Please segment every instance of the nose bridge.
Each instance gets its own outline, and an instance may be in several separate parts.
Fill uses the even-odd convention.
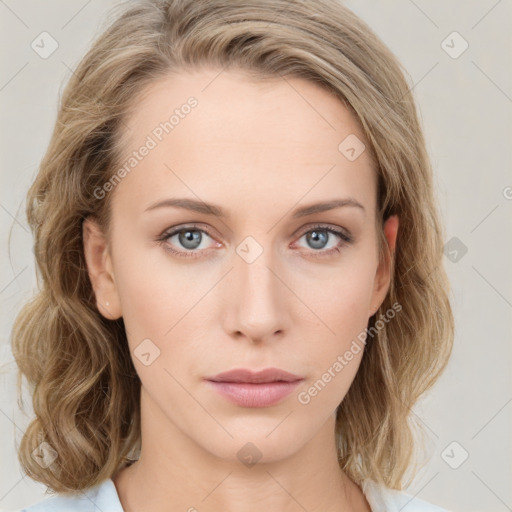
[[[263,339],[284,328],[285,308],[285,298],[283,294],[283,284],[276,276],[274,252],[270,246],[265,247],[250,236],[237,246],[234,257],[233,288],[233,294],[230,300],[234,316],[234,324],[230,326],[232,331],[240,332],[253,340]]]

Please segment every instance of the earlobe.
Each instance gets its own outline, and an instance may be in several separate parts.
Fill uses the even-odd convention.
[[[96,305],[100,313],[106,318],[112,320],[118,319],[122,316],[120,303],[115,282],[110,252],[106,238],[96,221],[91,217],[87,217],[83,222],[82,228],[83,246],[87,269],[96,300]]]
[[[396,249],[396,242],[399,223],[399,219],[397,215],[393,215],[388,218],[384,224],[383,229],[387,244],[384,251],[384,256],[379,264],[375,278],[375,284],[371,304],[370,317],[376,312],[384,300],[389,289],[391,281],[391,270],[394,263],[394,256]]]

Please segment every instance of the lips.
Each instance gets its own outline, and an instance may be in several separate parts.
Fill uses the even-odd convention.
[[[277,368],[271,368],[256,372],[246,369],[237,369],[221,373],[212,377],[205,379],[212,388],[222,396],[231,402],[239,406],[248,408],[267,407],[277,404],[287,396],[290,395],[304,378]]]
[[[258,383],[269,383],[281,381],[284,382],[293,382],[302,380],[302,377],[293,374],[277,368],[269,368],[257,372],[247,369],[236,369],[221,373],[212,377],[205,379],[214,382],[248,383],[260,384]]]

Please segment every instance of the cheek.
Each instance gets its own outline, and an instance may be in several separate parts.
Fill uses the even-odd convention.
[[[308,283],[309,295],[305,287],[303,293],[307,300],[306,304],[315,312],[319,320],[323,324],[326,334],[330,334],[329,338],[336,344],[343,342],[350,338],[360,330],[366,328],[374,283],[374,272],[371,261],[362,258],[344,267],[340,266],[339,271],[332,271],[327,279],[320,281],[312,281]]]
[[[165,275],[146,260],[146,264],[134,267],[126,261],[121,265],[118,272],[122,285],[118,287],[122,306],[123,318],[132,360],[143,386],[155,401],[161,400],[179,402],[183,399],[183,391],[171,376],[175,376],[181,383],[184,379],[180,372],[188,370],[184,377],[189,377],[190,369],[194,364],[194,356],[201,352],[194,346],[197,324],[194,320],[194,310],[190,311],[194,303],[198,301],[196,289],[177,272],[172,275]]]
[[[307,395],[315,396],[325,388],[321,400],[325,400],[335,406],[345,395],[357,372],[365,347],[364,339],[368,318],[373,281],[371,262],[361,261],[341,271],[324,284],[321,293],[311,294],[309,305],[319,319],[318,325],[311,325],[310,336],[304,337],[317,340],[314,344],[306,344],[304,348],[313,379],[315,389],[309,387],[305,390]]]
[[[156,247],[143,251],[136,247],[131,250],[126,247],[124,252],[125,256],[120,255],[116,269],[116,281],[122,309],[123,318],[133,362],[144,386],[158,393],[164,384],[174,390],[173,383],[165,369],[181,380],[196,374],[197,355],[203,353],[204,360],[204,346],[199,346],[204,338],[205,309],[212,306],[207,295],[214,285],[217,278],[211,271],[199,271],[192,265],[182,265],[171,262],[164,249]],[[172,392],[181,393],[179,387]]]
[[[114,254],[114,265],[117,289],[121,305],[123,318],[129,337],[133,337],[133,342],[140,338],[147,338],[163,339],[165,335],[186,311],[186,306],[191,304],[200,287],[194,277],[191,266],[173,264],[163,248],[155,245],[149,240],[140,240],[119,229],[114,243],[117,250]]]
[[[169,293],[169,289],[163,281],[157,277],[159,272],[149,266],[144,265],[136,269],[130,269],[127,265],[118,270],[119,280],[118,290],[121,303],[123,318],[129,337],[148,337],[160,338],[172,325],[171,312],[175,311],[177,305],[173,301],[177,301],[175,293]]]

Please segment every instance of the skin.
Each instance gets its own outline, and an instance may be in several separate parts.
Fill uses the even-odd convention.
[[[167,511],[171,510],[228,511],[278,510],[285,511],[371,511],[361,489],[342,472],[337,463],[334,432],[336,409],[346,394],[359,368],[362,350],[305,406],[296,397],[319,379],[365,328],[387,293],[399,219],[392,216],[383,226],[389,250],[385,258],[379,262],[375,220],[377,179],[368,150],[351,162],[337,148],[349,133],[365,140],[356,120],[339,100],[309,81],[293,78],[253,81],[240,72],[205,68],[167,77],[151,84],[128,120],[123,142],[128,154],[141,146],[154,128],[192,95],[200,102],[110,193],[113,213],[110,238],[105,237],[91,217],[84,222],[83,231],[85,256],[99,311],[108,319],[123,317],[134,363],[141,380],[142,449],[139,460],[113,477],[124,511]],[[276,366],[305,378],[303,385],[275,406],[249,409],[230,403],[202,379],[233,368],[261,369]],[[231,214],[224,219],[169,206],[145,212],[149,205],[169,197],[184,197],[217,204]],[[345,196],[355,198],[365,209],[347,206],[294,219],[291,213],[298,207]],[[339,251],[321,258],[314,255],[339,245],[340,237],[326,232],[318,244],[308,236],[316,222],[350,233],[355,241],[342,245]],[[201,245],[195,250],[176,234],[160,244],[156,240],[167,230],[200,222]],[[235,249],[250,235],[264,251],[250,264]],[[146,367],[133,352],[147,338],[161,353]],[[240,461],[236,453],[250,441],[260,451],[261,459],[250,468]],[[180,257],[169,252],[166,248],[199,254],[197,258]]]

